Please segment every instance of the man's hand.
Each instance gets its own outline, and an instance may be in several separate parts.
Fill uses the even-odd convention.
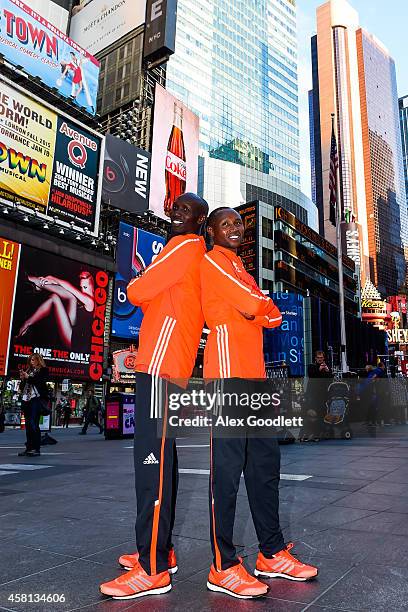
[[[250,320],[254,320],[255,318],[255,316],[247,313],[241,312],[241,314],[245,319]]]

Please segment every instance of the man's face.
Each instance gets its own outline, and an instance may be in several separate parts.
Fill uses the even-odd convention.
[[[171,228],[171,236],[190,234],[199,234],[202,225],[206,218],[199,203],[193,200],[190,200],[184,196],[180,196],[174,203],[170,212]]]
[[[316,355],[316,363],[319,365],[325,362],[325,359],[323,354],[319,353],[317,354]]]
[[[214,245],[221,246],[236,251],[241,244],[244,236],[244,227],[241,217],[238,212],[232,209],[228,209],[218,213],[214,221],[213,226],[208,228],[208,231],[213,240]]]

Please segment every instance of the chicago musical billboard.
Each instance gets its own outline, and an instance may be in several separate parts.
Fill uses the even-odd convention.
[[[50,23],[46,19],[19,0],[0,0],[0,51],[6,60],[15,66],[22,67],[28,75],[40,78],[47,87],[54,89],[60,94],[91,114],[95,115],[100,66],[99,61]]]
[[[70,223],[79,228],[88,230],[92,233],[97,233],[97,227],[100,201],[99,192],[99,170],[102,142],[102,137],[73,120],[67,118],[62,114],[57,114],[47,105],[39,103],[37,99],[22,92],[20,88],[0,79],[0,198],[22,204],[43,214]]]
[[[104,334],[108,279],[108,274],[103,270],[40,250],[26,246],[21,246],[16,287],[8,354],[8,373],[16,373],[26,363],[28,355],[32,352],[39,352],[45,359],[51,377],[99,381],[103,373]]]
[[[165,238],[121,222],[119,229],[117,252],[117,270],[115,278],[112,325],[112,334],[120,338],[133,339],[138,337],[143,315],[141,309],[128,302],[126,290],[129,283],[137,274],[148,266],[162,250],[165,242]]]
[[[198,169],[199,133],[199,118],[180,101],[156,83],[154,111],[151,170],[150,199],[150,209],[158,216],[164,218],[168,216],[174,202],[178,196],[185,192],[197,192]]]

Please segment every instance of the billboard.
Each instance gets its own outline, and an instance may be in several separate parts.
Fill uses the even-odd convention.
[[[177,0],[147,0],[146,13],[146,21],[144,43],[144,59],[150,62],[159,63],[166,60],[169,56],[175,52],[176,23],[177,19]]]
[[[273,329],[264,329],[264,347],[265,361],[271,363],[285,362],[292,376],[304,376],[305,372],[304,363],[304,333],[303,310],[303,296],[299,294],[275,292],[271,296],[274,302],[279,309],[282,315],[282,323],[280,327]]]
[[[99,202],[99,188],[98,179],[102,141],[102,137],[84,128],[79,123],[66,119],[64,115],[59,115],[35,99],[24,94],[20,89],[0,80],[0,197],[20,203],[41,213],[69,223],[73,222],[74,226],[96,233],[97,229]]]
[[[257,207],[256,203],[237,207],[236,210],[241,216],[244,227],[244,237],[241,245],[238,250],[238,254],[242,260],[246,271],[252,275],[257,282],[259,281],[258,248],[258,232],[257,211]]]
[[[20,253],[20,245],[4,238],[0,238],[0,285],[1,289],[0,294],[0,376],[4,376],[7,370],[8,349],[10,338],[12,316],[13,316],[14,301]]]
[[[32,352],[38,352],[43,356],[50,371],[50,377],[99,381],[103,373],[104,334],[108,276],[106,272],[92,266],[22,245],[20,255],[16,290],[9,345],[8,369],[9,373],[15,373],[26,363],[28,355]]]
[[[87,49],[89,53],[96,54],[117,41],[125,35],[145,22],[146,0],[93,0],[72,16],[70,27],[70,37]]]
[[[69,15],[69,0],[64,2],[64,0],[30,0],[30,7],[58,29],[65,33],[67,32],[68,19]]]
[[[192,192],[196,193],[198,176],[199,127],[199,118],[180,101],[167,92],[164,88],[156,83],[155,96],[152,147],[150,201],[150,209],[159,217],[166,218],[175,200],[181,194],[185,192]]]
[[[143,212],[148,209],[150,178],[150,153],[138,148],[127,142],[107,133],[105,140],[105,149],[102,194],[104,201],[117,208],[131,212]]]
[[[19,0],[0,0],[0,51],[6,60],[16,66],[22,66],[26,73],[32,76],[40,78],[47,87],[54,89],[60,94],[91,114],[95,114],[100,64],[93,56],[78,45],[40,15]]]
[[[130,280],[151,263],[163,248],[165,241],[162,237],[121,222],[119,228],[117,252],[117,270],[115,278],[112,325],[112,334],[118,337],[133,340],[138,337],[141,323],[143,316],[141,309],[128,302],[126,290]]]

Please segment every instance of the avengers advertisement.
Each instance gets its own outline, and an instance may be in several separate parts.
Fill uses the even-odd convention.
[[[108,273],[89,265],[22,245],[19,262],[17,282],[9,346],[8,373],[16,374],[26,363],[28,354],[38,351],[44,358],[52,378],[66,378],[99,381],[103,373],[104,332],[108,280]]]
[[[0,375],[5,375],[7,369],[8,349],[10,338],[12,316],[13,315],[15,290],[16,290],[17,273],[19,264],[20,248],[19,244],[0,237],[0,339]]]
[[[117,270],[115,280],[112,325],[112,334],[121,338],[133,340],[138,337],[143,315],[141,309],[133,305],[128,301],[126,291],[129,281],[151,264],[164,247],[165,238],[120,222],[117,251]]]
[[[282,315],[282,325],[278,328],[264,330],[264,347],[265,361],[268,363],[281,364],[283,361],[289,368],[290,376],[305,376],[304,357],[304,334],[303,311],[303,296],[299,294],[275,292],[271,295],[272,299],[279,309]]]
[[[29,75],[40,78],[46,86],[56,90],[61,95],[72,100],[72,102],[91,114],[95,115],[100,63],[91,55],[40,15],[19,0],[0,0],[0,51],[7,61],[17,66],[22,66]]]
[[[18,88],[0,79],[0,196],[9,201],[20,203],[41,213],[68,222],[73,222],[74,226],[95,233],[98,221],[99,201],[99,170],[102,141],[102,137],[79,124],[53,112],[49,107],[26,95]]]
[[[105,138],[105,149],[102,194],[104,201],[117,208],[131,212],[143,212],[148,209],[150,178],[150,153],[143,150],[117,137],[107,134]]]
[[[186,192],[197,192],[199,139],[199,118],[181,102],[171,95],[156,83],[153,127],[151,172],[152,177],[150,189],[150,208],[158,217],[167,218],[174,202],[178,196]]]

